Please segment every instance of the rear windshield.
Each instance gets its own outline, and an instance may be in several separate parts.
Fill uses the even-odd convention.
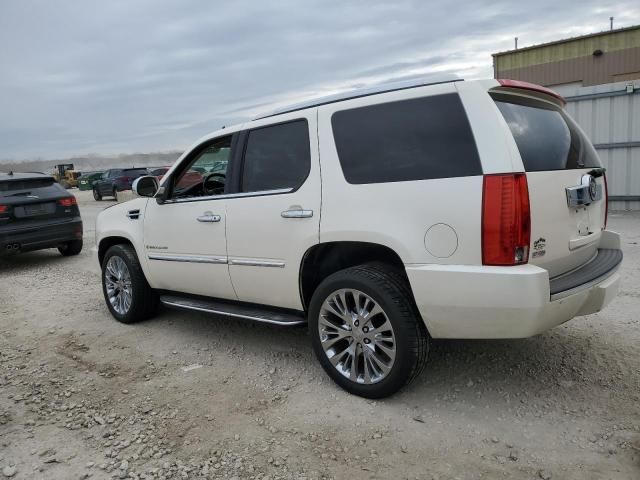
[[[600,167],[601,163],[594,148],[589,140],[579,129],[575,123],[561,108],[538,100],[511,95],[493,94],[493,98],[509,127],[519,150],[526,171],[542,171]]]
[[[133,169],[124,169],[122,173],[125,175],[147,175],[149,170],[145,169],[135,169],[131,168]]]
[[[16,180],[4,181],[0,180],[0,195],[4,192],[41,188],[51,186],[54,182],[53,178],[37,178]]]

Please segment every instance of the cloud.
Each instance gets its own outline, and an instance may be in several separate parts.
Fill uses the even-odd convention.
[[[615,15],[617,25],[630,24],[640,11],[633,1],[606,2],[592,0],[560,2],[538,1],[533,9],[527,2],[480,2],[467,0],[441,2],[364,0],[346,2],[337,0],[258,2],[240,0],[235,2],[187,1],[59,1],[7,0],[0,2],[0,159],[56,158],[89,152],[110,153],[182,149],[207,132],[271,109],[277,105],[356,86],[451,72],[467,78],[492,77],[491,53],[511,48],[515,35],[523,46],[608,28],[608,16]]]

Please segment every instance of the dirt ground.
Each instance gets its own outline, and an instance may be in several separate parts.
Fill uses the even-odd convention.
[[[115,322],[105,308],[93,240],[96,214],[110,202],[94,202],[89,191],[77,193],[85,223],[85,250],[76,258],[62,258],[56,250],[42,251],[0,260],[0,479],[165,478],[286,479],[406,479],[640,479],[640,214],[610,214],[609,227],[622,233],[625,258],[622,269],[623,283],[619,297],[602,313],[576,319],[543,335],[521,341],[435,341],[426,371],[408,388],[385,401],[369,401],[344,393],[331,382],[314,359],[306,328],[288,330],[240,321],[167,310],[151,321],[129,326]]]

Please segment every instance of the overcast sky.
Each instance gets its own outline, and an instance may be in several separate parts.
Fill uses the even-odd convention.
[[[512,48],[514,35],[522,46],[608,29],[609,16],[614,15],[616,28],[640,22],[639,1],[574,0],[570,1],[503,2],[412,0],[393,1],[299,0],[246,1],[64,0],[0,0],[0,160],[45,158],[49,159],[89,153],[101,154],[180,150],[210,131],[270,109],[275,104],[285,103],[359,86],[423,75],[454,73],[464,78],[492,77],[491,53]]]

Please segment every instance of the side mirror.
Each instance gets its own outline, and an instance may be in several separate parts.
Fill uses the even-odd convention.
[[[137,178],[132,185],[132,190],[138,195],[142,197],[153,197],[156,193],[158,189],[158,182],[156,178],[152,176],[145,176]]]

